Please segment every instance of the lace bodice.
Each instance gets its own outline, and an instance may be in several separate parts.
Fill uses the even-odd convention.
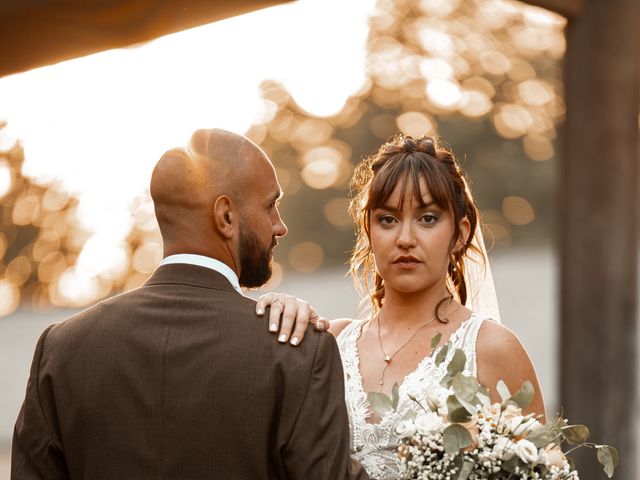
[[[345,379],[345,389],[351,436],[350,446],[352,456],[362,464],[371,478],[379,480],[398,479],[400,474],[400,463],[396,455],[400,441],[395,432],[395,426],[411,409],[418,413],[420,407],[408,397],[409,392],[424,404],[426,389],[441,390],[440,381],[446,372],[446,365],[453,355],[455,348],[460,348],[465,352],[467,360],[464,371],[466,375],[476,376],[476,339],[483,317],[474,313],[449,338],[454,347],[448,351],[447,358],[439,367],[435,365],[432,356],[427,356],[420,362],[415,370],[407,375],[399,387],[399,401],[397,410],[385,412],[379,423],[373,424],[367,423],[366,419],[371,413],[371,407],[367,399],[367,394],[364,390],[361,377],[357,344],[364,322],[354,321],[338,335],[337,340],[342,360]]]

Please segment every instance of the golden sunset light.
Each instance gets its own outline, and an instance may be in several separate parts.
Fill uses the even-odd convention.
[[[7,298],[0,315],[10,314],[23,301],[30,298],[34,306],[82,306],[107,295],[139,286],[159,263],[163,252],[147,188],[152,167],[166,149],[184,144],[194,130],[216,126],[249,136],[272,156],[285,195],[283,207],[288,218],[301,219],[304,213],[287,205],[308,205],[312,196],[320,202],[313,210],[315,233],[298,227],[276,254],[276,273],[267,288],[277,288],[284,271],[309,272],[340,260],[353,225],[347,213],[348,187],[354,164],[376,144],[399,132],[415,136],[440,134],[441,127],[454,115],[493,130],[492,135],[520,144],[522,153],[541,167],[555,155],[556,124],[565,114],[555,69],[564,51],[563,17],[509,0],[484,0],[477,5],[461,0],[427,0],[397,4],[372,0],[349,2],[304,0],[254,12],[167,36],[139,46],[105,52],[0,79],[0,103],[4,122],[0,134],[0,147],[9,153],[19,141],[15,161],[0,160],[0,196],[10,196],[13,226],[27,229],[35,225],[41,233],[19,253],[4,254],[21,238],[13,229],[1,237],[5,267],[3,278]],[[509,246],[518,226],[535,225],[537,204],[526,191],[516,197],[505,192],[483,211],[490,241]],[[504,157],[478,152],[477,164],[490,169],[506,163]],[[340,232],[341,241],[324,244],[318,241],[331,231]]]

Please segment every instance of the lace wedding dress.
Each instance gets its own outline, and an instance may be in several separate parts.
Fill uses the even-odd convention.
[[[431,356],[427,356],[420,362],[415,370],[407,375],[399,387],[399,402],[397,410],[386,412],[377,424],[367,423],[366,419],[371,413],[371,407],[367,399],[367,394],[364,390],[360,370],[357,341],[360,336],[364,322],[354,321],[338,335],[337,340],[342,360],[345,379],[345,389],[351,436],[350,444],[352,457],[361,463],[371,478],[379,480],[399,479],[400,473],[400,463],[395,452],[401,441],[395,433],[395,425],[406,415],[409,410],[420,411],[420,407],[407,396],[412,393],[424,406],[425,398],[425,391],[429,389],[442,389],[440,381],[446,372],[446,365],[453,355],[455,348],[459,348],[465,352],[467,360],[464,375],[476,376],[476,341],[479,329],[484,319],[482,315],[473,313],[449,338],[454,348],[449,349],[446,361],[437,367]]]

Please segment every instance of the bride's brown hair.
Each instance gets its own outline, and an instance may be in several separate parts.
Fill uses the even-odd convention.
[[[383,145],[376,153],[364,159],[356,166],[350,187],[355,194],[350,204],[349,211],[354,221],[356,230],[356,244],[350,260],[350,272],[360,293],[369,296],[374,313],[381,308],[385,292],[384,281],[376,270],[370,239],[370,215],[373,210],[384,205],[396,187],[400,185],[400,205],[409,189],[421,205],[425,206],[419,180],[423,178],[433,200],[439,207],[453,212],[454,233],[451,240],[448,272],[449,288],[452,287],[460,302],[464,305],[468,296],[464,276],[464,259],[469,247],[482,256],[482,252],[471,243],[478,223],[478,213],[459,165],[451,152],[437,143],[434,138],[426,136],[416,139],[410,136],[398,135]],[[469,234],[461,248],[455,248],[460,236],[460,222],[466,216],[470,225]],[[442,302],[436,308],[436,314]]]

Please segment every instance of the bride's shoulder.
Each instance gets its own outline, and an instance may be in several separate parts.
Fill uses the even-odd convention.
[[[482,323],[478,332],[476,347],[479,356],[500,357],[508,357],[513,354],[522,354],[524,348],[520,340],[514,332],[504,325],[491,319],[486,319]]]
[[[335,338],[348,326],[357,320],[346,318],[341,318],[339,319],[335,319],[330,321],[329,332],[333,334]]]

